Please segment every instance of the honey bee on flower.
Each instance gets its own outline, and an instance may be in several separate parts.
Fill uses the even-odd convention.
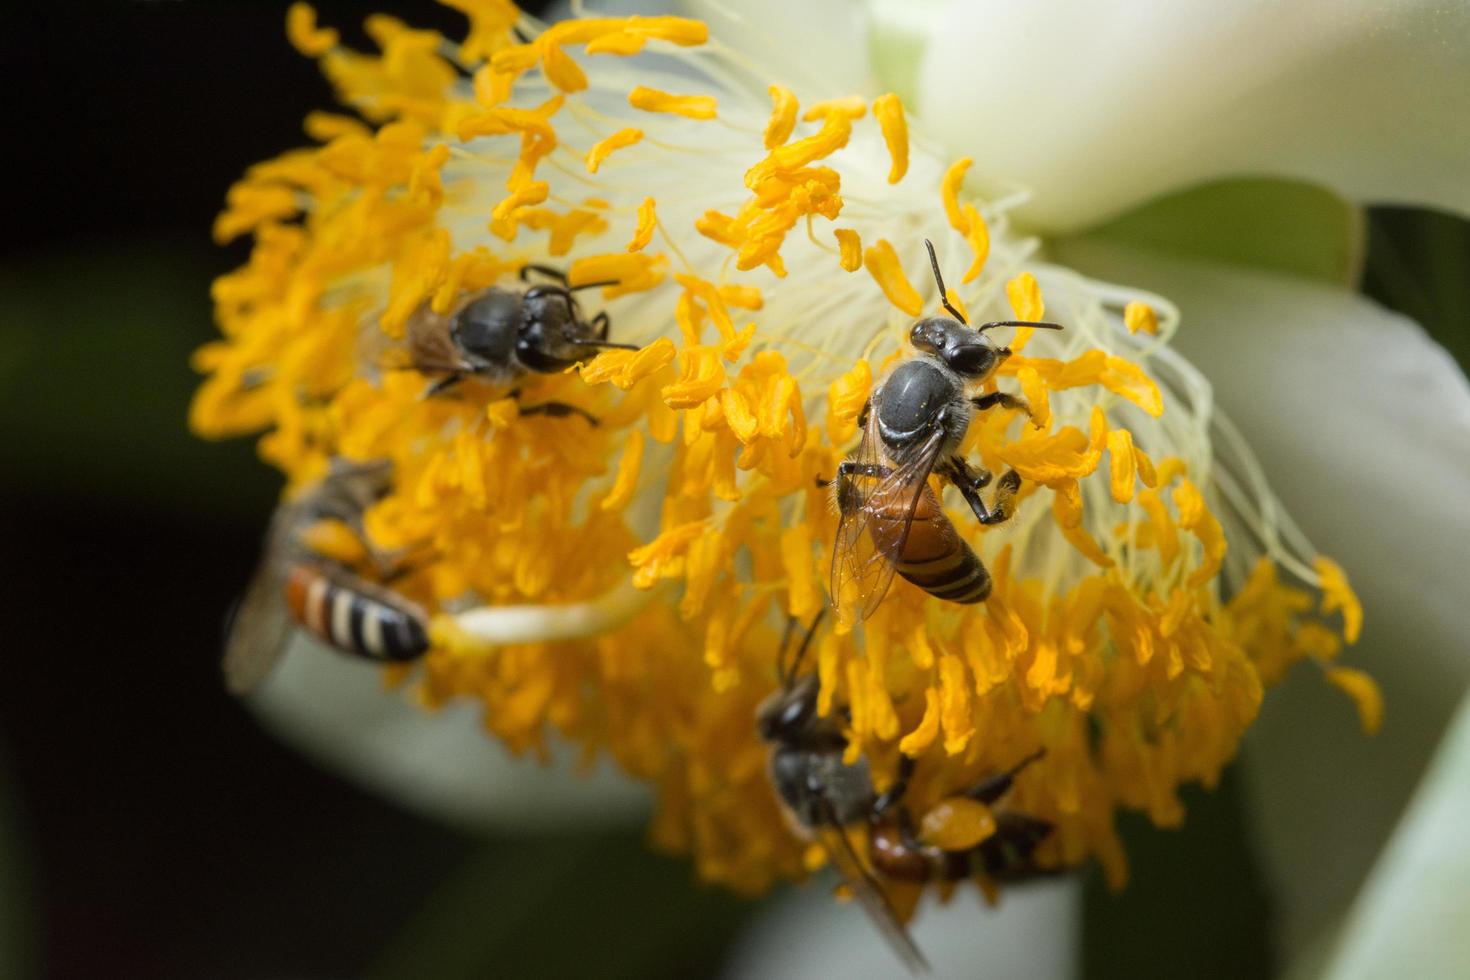
[[[392,674],[429,706],[467,698],[483,705],[489,731],[517,751],[562,739],[608,756],[659,791],[656,841],[693,855],[701,876],[749,893],[820,864],[786,823],[766,770],[755,708],[771,693],[782,623],[809,620],[831,601],[850,612],[813,644],[812,708],[850,766],[865,758],[875,794],[904,786],[904,808],[934,840],[954,839],[974,788],[1030,759],[1006,805],[1049,829],[1027,841],[1026,866],[1039,872],[1096,862],[1121,887],[1127,862],[1113,824],[1119,807],[1142,811],[1161,827],[1181,822],[1180,785],[1215,781],[1258,711],[1264,686],[1307,659],[1356,699],[1370,728],[1379,709],[1370,679],[1334,662],[1362,616],[1341,569],[1261,519],[1278,508],[1245,445],[1219,436],[1205,378],[1169,346],[1179,316],[1165,299],[1089,279],[1048,261],[1009,217],[1024,192],[971,174],[972,160],[943,158],[893,92],[871,99],[769,78],[697,20],[675,17],[578,17],[542,26],[500,0],[458,1],[471,26],[459,41],[376,14],[365,23],[381,54],[351,52],[300,3],[287,18],[291,43],[319,61],[353,115],[313,114],[306,128],[317,144],[253,167],[230,193],[216,237],[255,236],[250,261],[214,286],[222,339],[201,349],[192,427],[209,437],[261,432],[260,452],[296,488],[312,485],[336,458],[391,462],[392,487],[361,516],[374,550],[420,549],[431,557],[392,582],[402,599],[431,614],[430,648],[419,666]],[[475,329],[508,349],[510,320],[483,319],[477,302],[542,267],[567,270],[514,343],[514,382],[473,361]],[[363,370],[362,337],[409,346],[430,319],[448,359],[412,358],[398,370]],[[906,412],[929,426],[929,398],[964,402],[907,470],[898,455]],[[910,524],[918,507],[946,548],[938,557],[911,554],[881,528]],[[948,291],[928,280],[927,241],[964,272]],[[920,563],[958,557],[962,580],[926,578]],[[1004,353],[966,323],[1015,327]],[[584,288],[606,319],[583,320],[571,294]],[[887,468],[904,471],[903,490],[871,491]],[[911,911],[923,881],[898,887],[897,907]],[[982,472],[999,473],[991,502],[981,501]],[[823,485],[838,473],[838,514]],[[898,582],[865,583],[870,567]]]

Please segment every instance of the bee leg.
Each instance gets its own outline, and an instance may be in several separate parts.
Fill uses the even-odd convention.
[[[992,805],[1004,796],[1010,789],[1016,776],[1029,765],[1045,754],[1045,749],[1041,749],[1024,759],[1007,771],[987,778],[968,791],[964,795],[987,805]]]
[[[461,382],[466,375],[455,372],[433,382],[424,392],[421,397],[425,399],[435,397],[449,390]]]
[[[1035,417],[1027,401],[1020,397],[1004,392],[994,392],[972,398],[971,403],[977,411],[984,411],[997,406],[1022,411],[1035,423]]]
[[[897,773],[894,782],[887,791],[878,798],[873,805],[872,814],[874,818],[880,817],[888,810],[899,802],[905,794],[915,767],[915,759],[900,753]]]
[[[568,279],[566,273],[559,269],[545,265],[535,264],[528,264],[521,267],[519,271],[519,278],[523,281],[529,281],[529,273],[534,272],[551,279],[564,286],[568,285]]]
[[[578,415],[585,419],[591,426],[595,427],[599,425],[599,419],[583,409],[569,404],[553,401],[520,408],[519,412],[520,416],[543,415],[556,418]]]
[[[598,339],[603,340],[607,340],[609,335],[610,327],[610,316],[604,311],[596,314],[590,322],[590,325],[597,334]]]
[[[996,491],[991,504],[989,519],[981,522],[988,525],[999,524],[1009,519],[1014,509],[1014,498],[1020,487],[1021,479],[1016,470],[1007,470],[998,481]]]
[[[938,468],[938,472],[959,490],[979,522],[987,525],[995,522],[995,517],[982,499],[979,491],[989,484],[992,477],[989,471],[973,467],[965,460],[958,456],[953,456]]]
[[[988,526],[1001,523],[1009,519],[1014,505],[1014,497],[1020,486],[1020,476],[1013,470],[1008,470],[1000,479],[991,505],[987,508],[980,495],[980,490],[990,482],[991,474],[987,471],[973,467],[969,462],[958,456],[953,456],[937,471],[958,488],[980,524]]]

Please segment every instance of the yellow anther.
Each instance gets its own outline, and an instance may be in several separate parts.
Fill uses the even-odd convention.
[[[773,110],[764,131],[764,145],[766,149],[771,150],[785,143],[793,131],[797,119],[798,105],[797,99],[790,89],[778,84],[771,84],[769,91],[773,104]]]
[[[964,233],[973,253],[972,262],[962,277],[962,283],[969,283],[980,275],[989,255],[990,243],[989,229],[985,221],[973,204],[965,202],[961,207],[966,227]]]
[[[969,219],[961,209],[958,194],[966,173],[973,162],[971,158],[965,157],[957,160],[947,168],[941,182],[941,196],[949,223],[957,231],[965,235],[969,230]]]
[[[1381,691],[1375,681],[1363,671],[1344,667],[1333,667],[1326,670],[1326,679],[1335,686],[1344,691],[1354,701],[1364,732],[1370,735],[1376,734],[1381,728],[1384,709]]]
[[[639,206],[637,214],[637,224],[634,236],[627,246],[627,252],[640,252],[651,240],[656,227],[655,204],[654,198],[648,196]]]
[[[906,277],[893,247],[886,239],[880,239],[876,245],[867,249],[864,254],[864,265],[892,304],[911,317],[917,317],[923,310],[922,299]]]
[[[861,239],[858,233],[851,229],[841,228],[834,231],[840,250],[839,262],[842,268],[849,272],[854,272],[863,266],[863,260]]]
[[[562,92],[578,92],[586,89],[588,84],[587,76],[580,67],[563,49],[559,44],[547,43],[542,48],[542,67],[548,80]]]
[[[1107,443],[1110,458],[1111,474],[1111,493],[1114,500],[1124,504],[1130,503],[1134,497],[1137,474],[1137,458],[1134,451],[1131,431],[1124,429],[1115,429],[1108,432]]]
[[[646,291],[661,283],[665,277],[666,259],[661,255],[644,252],[632,253],[621,252],[583,257],[573,262],[568,272],[569,284],[576,286],[605,281],[614,284],[603,288],[603,297],[609,299],[635,292]]]
[[[622,455],[619,461],[616,477],[612,487],[599,505],[602,511],[619,511],[631,501],[637,487],[644,447],[644,436],[641,430],[633,429],[628,433]]]
[[[593,145],[586,155],[585,160],[586,169],[590,173],[595,174],[605,159],[615,151],[638,143],[645,136],[642,130],[630,127],[621,129]]]
[[[318,27],[315,8],[305,2],[296,2],[288,8],[286,20],[286,31],[289,42],[302,54],[309,57],[318,57],[325,54],[337,45],[340,36],[335,29]]]
[[[1322,595],[1321,611],[1326,614],[1341,611],[1344,623],[1343,635],[1348,644],[1356,643],[1360,635],[1363,618],[1363,610],[1359,600],[1349,583],[1345,571],[1336,563],[1322,555],[1314,560],[1314,569],[1319,576]]]
[[[716,100],[713,96],[691,95],[674,95],[639,85],[629,93],[628,102],[632,107],[649,112],[674,114],[697,120],[710,120],[716,117]]]
[[[891,184],[897,184],[907,172],[909,160],[909,139],[903,104],[896,94],[889,93],[879,97],[872,105],[891,159],[891,165],[887,180]]]
[[[1141,331],[1152,335],[1158,333],[1159,325],[1156,312],[1151,306],[1140,301],[1132,301],[1125,305],[1124,314],[1124,323],[1131,334],[1136,334]]]
[[[810,105],[806,112],[802,114],[802,120],[808,122],[823,120],[832,115],[839,115],[851,120],[859,119],[866,115],[867,107],[864,99],[860,96],[848,96],[816,102]]]

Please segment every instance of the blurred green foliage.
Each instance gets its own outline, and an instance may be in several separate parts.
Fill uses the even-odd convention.
[[[182,513],[253,515],[270,506],[281,481],[255,458],[252,442],[203,443],[188,432],[186,410],[198,378],[189,367],[190,353],[213,335],[209,282],[220,256],[205,261],[179,243],[156,239],[115,246],[94,245],[0,270],[0,443],[7,447],[0,480],[10,487],[84,495],[102,506],[124,503],[168,507]]]

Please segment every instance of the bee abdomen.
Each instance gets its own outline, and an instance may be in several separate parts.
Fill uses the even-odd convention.
[[[941,512],[926,520],[914,519],[896,571],[907,580],[937,598],[963,604],[983,602],[991,593],[992,583],[989,573],[971,547],[959,537],[953,526]]]
[[[870,840],[869,855],[875,869],[888,879],[917,884],[939,881],[959,881],[971,876],[973,869],[970,852],[953,852],[905,841],[897,826],[886,825],[873,828]]]
[[[334,579],[320,568],[305,563],[291,568],[286,591],[287,605],[296,622],[339,651],[367,659],[384,662],[413,660],[423,655],[429,647],[426,625],[419,614],[389,599],[350,587]]]

